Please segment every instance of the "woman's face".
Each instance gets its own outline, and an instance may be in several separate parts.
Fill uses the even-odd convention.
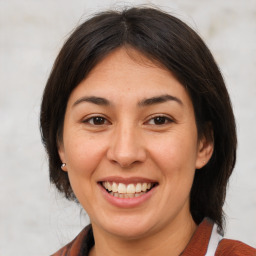
[[[69,99],[64,120],[63,141],[59,146],[59,153],[62,161],[67,164],[64,169],[68,174],[72,188],[77,198],[88,214],[94,229],[109,234],[124,238],[137,238],[150,235],[164,230],[172,230],[192,219],[189,209],[189,197],[195,170],[201,168],[208,159],[209,145],[204,139],[198,141],[197,130],[192,102],[184,87],[180,84],[170,72],[158,67],[134,50],[130,50],[131,57],[122,49],[118,49],[103,59],[73,91]]]

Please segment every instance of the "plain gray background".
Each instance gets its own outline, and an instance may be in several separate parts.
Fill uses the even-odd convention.
[[[226,236],[244,241],[252,246],[256,247],[256,159],[255,154],[256,134],[256,0],[168,0],[150,1],[72,0],[22,0],[0,0],[0,175],[0,256],[19,255],[31,255],[35,256],[49,255],[71,240],[82,228],[88,222],[88,218],[74,203],[68,202],[58,195],[50,185],[48,179],[47,159],[40,140],[39,125],[39,111],[42,92],[54,60],[60,48],[72,29],[95,12],[111,7],[116,8],[129,5],[153,3],[174,14],[194,28],[203,38],[213,53],[221,69],[227,84],[232,99],[237,122],[239,144],[237,164],[230,183],[225,208],[227,215],[227,221]]]

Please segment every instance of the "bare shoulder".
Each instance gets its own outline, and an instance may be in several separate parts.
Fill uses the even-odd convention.
[[[215,255],[218,256],[225,256],[229,255],[236,256],[256,256],[256,249],[246,244],[239,241],[227,239],[223,239],[219,244],[218,248]]]

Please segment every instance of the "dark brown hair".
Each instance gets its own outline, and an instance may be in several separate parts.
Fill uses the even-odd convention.
[[[227,183],[234,167],[236,156],[236,127],[230,100],[221,74],[208,48],[197,34],[193,30],[180,20],[169,14],[153,8],[131,8],[121,11],[111,11],[99,13],[75,29],[62,48],[55,62],[44,91],[41,108],[41,131],[42,139],[48,154],[49,162],[50,178],[60,192],[63,192],[68,199],[75,199],[67,174],[60,169],[61,161],[58,154],[57,142],[62,140],[62,130],[67,102],[72,91],[87,75],[97,63],[112,51],[120,47],[129,47],[135,49],[143,54],[149,59],[158,63],[170,70],[187,90],[192,100],[196,118],[196,122],[199,136],[204,135],[214,140],[214,153],[206,166],[196,172],[190,198],[190,210],[195,221],[198,225],[205,216],[214,220],[222,229],[223,221],[223,213],[222,208],[225,200]]]

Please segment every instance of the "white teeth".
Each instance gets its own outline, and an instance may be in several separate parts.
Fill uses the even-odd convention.
[[[147,183],[143,183],[142,186],[142,190],[144,193],[147,189]]]
[[[137,183],[136,186],[136,192],[141,192],[142,185],[140,184],[142,183]]]
[[[125,194],[129,197],[127,198],[131,198],[135,197],[136,194],[132,193],[127,193],[129,194]]]
[[[119,183],[118,188],[118,193],[126,193],[127,190],[125,184],[121,183]]]
[[[105,186],[110,192],[112,188],[112,187],[110,183],[108,182],[106,182],[106,186]]]
[[[103,181],[105,182],[102,182],[103,187],[109,191],[109,192],[113,192],[114,197],[116,193],[121,194],[129,194],[133,195],[137,193],[140,193],[145,192],[150,189],[152,188],[153,184],[144,182],[145,183],[130,184],[126,185],[122,183],[118,183],[112,182],[112,183],[108,181]]]
[[[139,197],[145,194],[147,192],[133,193],[129,193],[125,194],[119,193],[110,192],[109,194],[115,197],[120,198],[128,198],[128,199],[130,198]]]
[[[118,192],[118,186],[114,181],[111,188],[111,185],[110,187],[110,191],[117,192]]]
[[[135,187],[134,184],[129,184],[127,187],[127,192],[125,193],[133,193],[134,195],[135,191]]]

